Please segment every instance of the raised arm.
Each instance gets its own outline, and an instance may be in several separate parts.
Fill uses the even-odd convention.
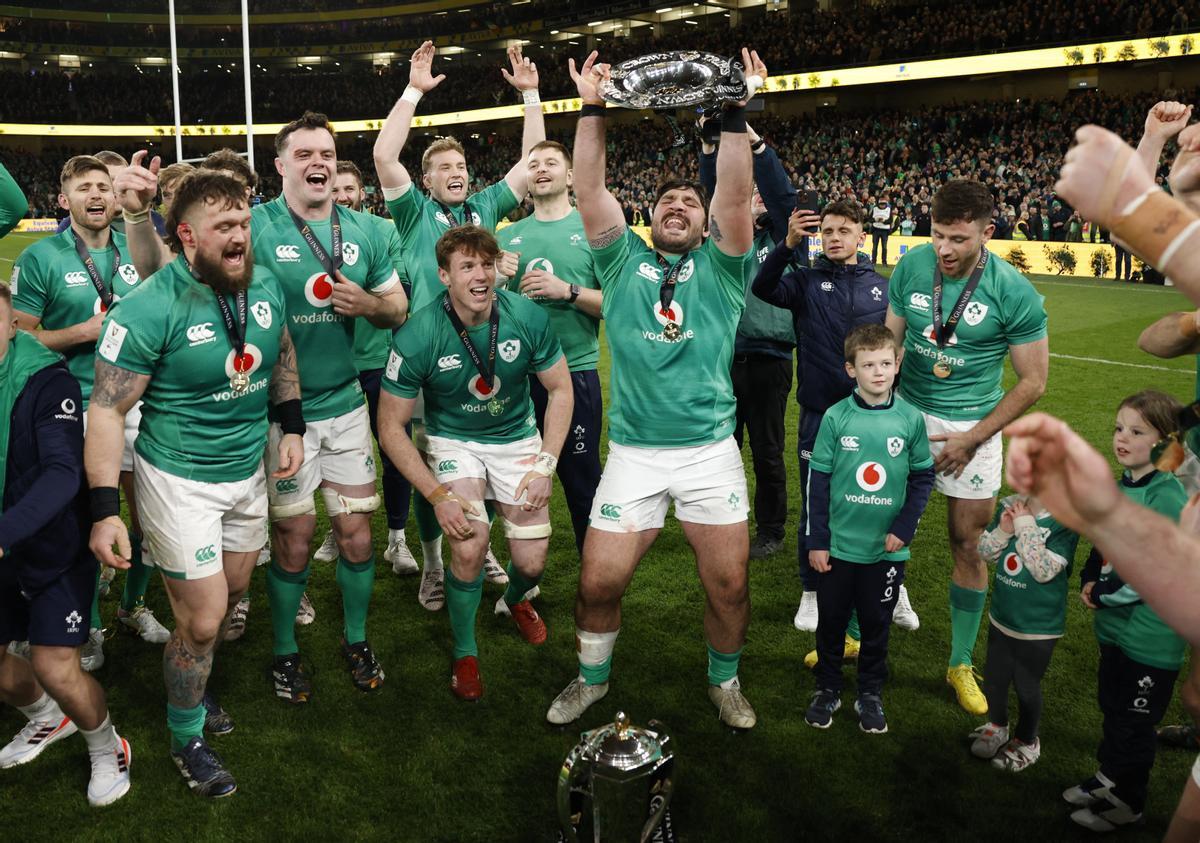
[[[373,153],[376,171],[382,189],[392,191],[405,191],[412,183],[411,177],[400,161],[400,155],[406,144],[415,110],[422,96],[430,92],[445,78],[444,74],[432,75],[432,63],[436,49],[431,41],[426,41],[411,55],[408,85],[389,113],[375,143]]]
[[[27,212],[29,207],[28,201],[14,179],[4,166],[0,163],[0,239],[14,229]]]
[[[126,236],[131,258],[140,278],[145,279],[172,260],[172,254],[157,232],[150,218],[150,213],[158,192],[158,174],[161,163],[161,158],[155,155],[147,167],[144,163],[148,153],[145,149],[134,153],[130,166],[118,173],[114,181],[114,191],[121,206],[126,224]]]
[[[573,156],[574,168],[574,189],[576,201],[589,243],[595,249],[610,245],[623,236],[627,228],[621,205],[606,187],[606,170],[604,101],[598,92],[599,84],[609,76],[609,65],[597,64],[598,53],[593,51],[578,71],[573,58],[569,60],[569,70],[583,102],[583,108],[577,123]]]
[[[1192,106],[1172,101],[1163,101],[1154,105],[1147,114],[1143,134],[1136,148],[1136,153],[1152,176],[1157,170],[1162,152],[1168,140],[1176,135],[1187,126],[1192,113]]]
[[[536,66],[531,59],[523,57],[520,45],[507,48],[511,71],[501,68],[506,81],[522,94],[524,105],[524,117],[521,156],[504,178],[517,199],[523,199],[527,192],[528,157],[535,145],[546,139],[544,118],[538,90],[539,80]]]
[[[744,101],[726,109],[722,122],[722,132],[717,157],[717,184],[710,206],[709,233],[714,243],[725,255],[740,256],[751,247],[753,240],[753,222],[750,217],[750,205],[753,187],[753,162],[745,120]],[[743,48],[742,57],[747,77],[755,76],[765,80],[768,71],[757,53]]]
[[[753,154],[753,168],[754,180],[770,218],[773,238],[777,244],[788,236],[790,215],[795,211],[797,192],[775,150],[748,125],[748,133]]]

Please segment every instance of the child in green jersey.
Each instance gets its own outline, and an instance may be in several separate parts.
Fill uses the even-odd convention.
[[[1056,642],[1064,634],[1069,573],[1080,536],[1057,522],[1035,498],[1015,495],[1003,499],[990,526],[981,536],[978,545],[982,559],[997,566],[991,606],[984,690],[987,699],[989,721],[972,731],[972,755],[991,760],[996,768],[1017,772],[1036,762],[1041,754],[1037,728],[1042,708],[1041,684]],[[1015,686],[1019,707],[1018,723],[1010,738],[1008,703],[1009,686]]]
[[[852,610],[857,612],[861,633],[856,710],[862,730],[872,733],[887,732],[880,694],[887,675],[886,656],[889,629],[913,535],[934,484],[933,464],[922,413],[892,392],[897,368],[895,337],[885,326],[873,323],[856,327],[845,340],[846,371],[858,383],[851,395],[830,407],[822,420],[811,458],[808,497],[809,512],[807,545],[810,565],[818,572],[817,689],[805,715],[806,722],[817,728],[827,728],[840,704],[844,639]]]
[[[1105,831],[1141,821],[1156,748],[1155,726],[1160,722],[1173,696],[1173,687],[1186,653],[1186,644],[1103,560],[1104,548],[1094,548],[1082,573],[1082,600],[1088,608],[1095,610],[1095,630],[1100,646],[1098,696],[1103,718],[1103,735],[1098,751],[1099,770],[1088,780],[1064,792],[1064,799],[1078,808],[1070,818],[1093,831]],[[1173,474],[1155,469],[1150,452],[1155,443],[1177,429],[1180,404],[1170,395],[1147,389],[1123,400],[1118,409],[1112,444],[1119,464],[1123,467],[1120,489],[1137,503],[1176,521],[1186,501],[1185,489]]]

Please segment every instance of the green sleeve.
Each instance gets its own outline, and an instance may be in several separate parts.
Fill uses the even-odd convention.
[[[1018,275],[1018,281],[1006,281],[1006,291],[1004,321],[1006,336],[1009,345],[1020,345],[1044,338],[1047,334],[1047,316],[1044,306],[1044,297],[1040,295],[1029,281]]]
[[[28,202],[22,191],[6,168],[0,163],[0,239],[11,232],[28,211]]]
[[[494,232],[499,222],[520,204],[520,199],[514,195],[506,180],[502,179],[474,196],[467,198],[473,210],[478,210],[481,218],[482,227]]]
[[[391,347],[381,383],[382,387],[390,393],[405,398],[416,398],[424,381],[423,373],[419,371],[421,342],[409,340],[413,333],[411,324],[404,329],[394,333],[392,340]]]
[[[710,237],[700,247],[707,255],[712,265],[720,290],[730,305],[740,310],[745,307],[745,264],[753,253],[753,247],[741,255],[731,256],[721,251]]]
[[[166,323],[169,318],[170,308],[157,306],[150,296],[141,293],[150,287],[144,287],[113,304],[105,318],[97,348],[97,354],[113,365],[139,374],[151,375],[164,350],[166,330]]]
[[[381,230],[371,230],[371,259],[364,285],[367,290],[377,292],[386,292],[392,287],[399,282],[399,272],[392,253],[392,246],[389,236]],[[398,242],[398,235],[393,228],[392,233]]]
[[[386,205],[402,244],[408,244],[416,229],[422,213],[425,201],[416,184],[412,183],[407,191],[395,199],[386,201]]]
[[[919,471],[927,469],[933,466],[933,461],[930,450],[927,430],[923,416],[913,408],[913,422],[909,440],[913,443],[910,449],[910,471]]]
[[[827,411],[822,419],[814,445],[809,466],[810,470],[816,470],[831,474],[833,469],[834,455],[834,446],[837,434],[837,429],[840,413]]]
[[[25,249],[16,260],[9,280],[10,288],[13,298],[12,305],[14,309],[27,313],[40,319],[44,312],[48,301],[47,283],[35,250],[32,246]]]
[[[614,242],[602,248],[591,250],[597,277],[602,288],[608,293],[616,289],[622,279],[622,269],[629,258],[640,251],[648,255],[650,250],[643,240],[630,228],[626,227],[622,235]],[[604,301],[605,305],[610,300],[606,294]]]

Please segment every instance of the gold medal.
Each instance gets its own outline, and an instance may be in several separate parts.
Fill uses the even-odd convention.
[[[243,395],[248,392],[250,384],[250,378],[248,372],[236,371],[230,379],[230,385],[232,392],[236,395]]]
[[[670,341],[677,341],[681,335],[680,326],[673,321],[668,321],[664,328],[663,333],[665,338]]]
[[[490,414],[494,416],[498,416],[502,414],[504,410],[504,404],[499,400],[494,398],[488,402],[486,406]]]
[[[940,379],[944,379],[950,377],[952,373],[952,369],[948,363],[944,360],[938,360],[934,365],[932,370],[934,375]]]

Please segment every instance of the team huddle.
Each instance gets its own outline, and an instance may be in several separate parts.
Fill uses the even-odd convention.
[[[625,592],[673,506],[706,593],[707,693],[722,723],[747,730],[758,722],[738,675],[749,619],[750,502],[732,370],[742,312],[761,307],[780,338],[802,336],[799,452],[804,504],[799,546],[805,593],[795,625],[817,632],[807,723],[828,729],[842,703],[844,661],[857,658],[856,720],[865,733],[887,732],[883,701],[890,625],[918,626],[903,583],[917,524],[934,489],[948,499],[950,646],[946,677],[963,709],[987,719],[971,736],[970,752],[1014,773],[1039,759],[1040,682],[1062,631],[1077,535],[1028,494],[998,500],[1003,460],[1000,433],[1045,392],[1049,357],[1046,309],[1030,281],[988,251],[995,200],[982,183],[948,180],[932,199],[932,245],[911,249],[885,279],[863,254],[865,211],[850,200],[804,210],[791,194],[760,189],[777,158],[746,125],[745,102],[725,106],[705,184],[670,178],[659,187],[647,242],[631,228],[606,179],[605,64],[570,65],[583,104],[571,150],[546,138],[535,65],[512,47],[504,76],[524,100],[523,153],[501,181],[473,194],[462,145],[443,137],[423,151],[419,185],[400,161],[418,102],[439,86],[429,42],[413,53],[409,83],[377,137],[373,159],[391,220],[362,212],[363,174],[338,158],[332,125],[312,111],[285,126],[274,139],[282,195],[252,208],[255,173],[226,150],[193,167],[76,155],[62,168],[61,191],[70,224],[22,253],[0,295],[1,413],[7,477],[0,529],[0,595],[0,691],[30,722],[0,753],[0,769],[34,760],[48,745],[81,731],[91,754],[90,804],[109,805],[130,790],[131,745],[117,734],[93,670],[104,660],[98,598],[116,568],[127,571],[117,621],[149,643],[163,644],[170,753],[189,788],[205,798],[232,795],[237,781],[204,737],[233,729],[233,719],[207,687],[219,645],[244,631],[255,563],[264,564],[272,633],[271,694],[304,705],[317,692],[294,630],[315,615],[306,597],[319,493],[332,528],[316,557],[335,561],[343,605],[342,652],[352,684],[369,693],[386,681],[367,632],[376,567],[370,517],[383,504],[389,528],[386,557],[396,574],[421,574],[420,605],[447,613],[453,645],[450,689],[462,701],[485,693],[475,629],[484,579],[507,584],[495,607],[531,646],[548,639],[535,603],[548,558],[552,478],[561,479],[581,562],[574,617],[579,670],[546,710],[549,723],[570,724],[607,693]],[[1094,549],[1084,572],[1085,602],[1097,610],[1104,736],[1097,775],[1067,792],[1082,825],[1102,831],[1141,816],[1155,737],[1187,648]],[[1173,399],[1147,390],[1120,405],[1114,443],[1127,495],[1175,518],[1186,500],[1180,480],[1156,468],[1149,447],[1175,430]],[[152,571],[160,571],[175,623],[170,631],[143,604]],[[994,583],[982,690],[972,660],[991,579]],[[612,364],[606,407],[597,371],[601,319]],[[423,554],[420,567],[403,541],[411,494]],[[511,561],[501,568],[489,544],[496,519]],[[756,52],[742,51],[748,75],[768,76]],[[533,214],[497,229],[528,196]],[[1015,726],[1006,715],[1010,684],[1021,702]],[[610,428],[604,469],[598,452],[605,414]],[[822,254],[810,263],[806,238],[821,236]],[[1154,717],[1129,717],[1139,694]],[[1006,358],[1017,381],[1001,387]]]

